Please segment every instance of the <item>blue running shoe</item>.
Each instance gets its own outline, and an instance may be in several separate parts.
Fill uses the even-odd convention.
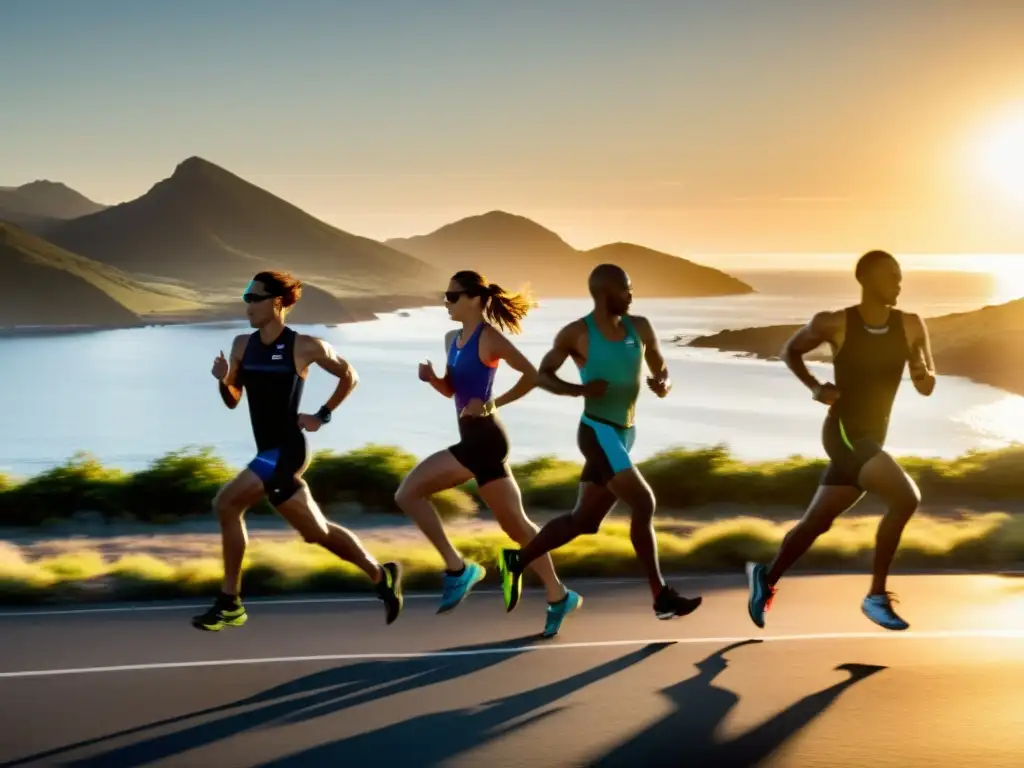
[[[768,584],[766,579],[767,569],[764,565],[748,562],[746,568],[749,588],[748,605],[748,613],[754,624],[760,628],[764,628],[764,617],[771,605],[775,595],[776,588]]]
[[[484,578],[486,571],[481,565],[471,561],[466,561],[463,572],[457,576],[445,573],[442,600],[437,612],[438,614],[450,612],[463,602],[476,584]]]
[[[883,594],[866,596],[862,604],[862,611],[873,622],[886,629],[899,631],[908,629],[910,625],[893,611],[892,603],[896,596],[892,593],[887,592]]]
[[[567,590],[566,596],[560,602],[547,604],[546,620],[543,637],[548,638],[554,637],[558,632],[564,619],[572,612],[576,610],[582,605],[583,599],[579,594],[571,590]]]

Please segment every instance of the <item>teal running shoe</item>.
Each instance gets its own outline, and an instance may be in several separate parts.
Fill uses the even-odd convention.
[[[556,603],[549,603],[547,607],[545,628],[543,634],[543,638],[551,638],[558,634],[561,624],[567,616],[582,605],[583,599],[579,594],[571,590],[567,590],[566,596],[560,601]]]
[[[460,605],[466,598],[475,585],[483,579],[486,573],[485,569],[477,563],[466,560],[464,569],[461,574],[455,576],[445,572],[442,600],[437,612],[439,614],[450,612]]]
[[[770,608],[776,592],[776,588],[768,584],[766,578],[768,571],[766,566],[748,561],[746,568],[749,592],[748,599],[748,613],[754,624],[760,628],[765,628],[765,614]]]

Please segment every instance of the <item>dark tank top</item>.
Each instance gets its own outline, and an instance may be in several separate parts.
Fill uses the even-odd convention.
[[[830,408],[830,414],[838,417],[845,436],[850,442],[867,437],[883,444],[887,433],[892,406],[903,376],[909,350],[903,323],[903,314],[898,310],[891,310],[885,326],[866,326],[857,307],[845,309],[845,340],[834,360],[835,383],[840,392],[840,397]]]
[[[259,451],[277,448],[303,436],[296,420],[305,380],[299,375],[294,362],[295,331],[286,326],[278,338],[268,344],[262,342],[257,331],[250,336],[243,356],[240,374],[246,393],[254,437]]]

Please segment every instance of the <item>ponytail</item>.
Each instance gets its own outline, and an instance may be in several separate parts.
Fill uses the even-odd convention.
[[[483,313],[486,320],[507,332],[518,334],[521,330],[521,322],[531,308],[537,305],[525,289],[518,293],[508,293],[497,284],[488,282],[479,272],[464,270],[453,275],[452,280],[462,287],[471,296],[480,297]]]
[[[521,322],[535,304],[525,290],[518,293],[509,293],[493,282],[486,286],[488,299],[484,308],[484,315],[492,323],[509,333],[518,334],[521,330]]]

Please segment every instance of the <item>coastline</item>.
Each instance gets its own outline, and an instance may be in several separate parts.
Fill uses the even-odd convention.
[[[236,323],[242,318],[236,302],[218,302],[204,305],[190,312],[171,312],[140,315],[135,323],[0,326],[0,338],[39,337],[72,335],[141,328]],[[318,312],[314,310],[304,313],[298,324],[332,326],[380,319],[379,315],[438,305],[441,299],[431,294],[390,294],[367,296],[332,296],[345,311],[341,314]],[[695,299],[750,295],[752,290],[733,293],[719,293],[660,298],[675,298],[681,301]],[[538,301],[586,298],[586,293],[579,296],[557,296],[535,297]]]
[[[983,342],[961,343],[945,348],[932,337],[933,353],[937,376],[962,378],[977,384],[991,387],[1013,395],[1024,395],[1024,371],[1013,363],[1013,355],[1021,349],[1015,343],[1021,332],[1014,332],[1005,338],[987,339]],[[674,342],[680,346],[710,349],[735,356],[777,362],[781,362],[780,352],[785,340],[800,327],[793,325],[729,330],[685,340],[676,338]],[[804,356],[805,362],[830,363],[833,356],[825,345]]]
[[[237,304],[210,304],[190,313],[167,313],[139,316],[137,322],[94,325],[58,325],[0,326],[0,338],[60,336],[154,327],[185,326],[236,323],[243,319]],[[387,295],[362,297],[337,297],[347,311],[343,316],[318,314],[302,318],[301,324],[333,326],[351,323],[377,320],[379,315],[430,306],[438,302],[433,297],[409,295]]]

